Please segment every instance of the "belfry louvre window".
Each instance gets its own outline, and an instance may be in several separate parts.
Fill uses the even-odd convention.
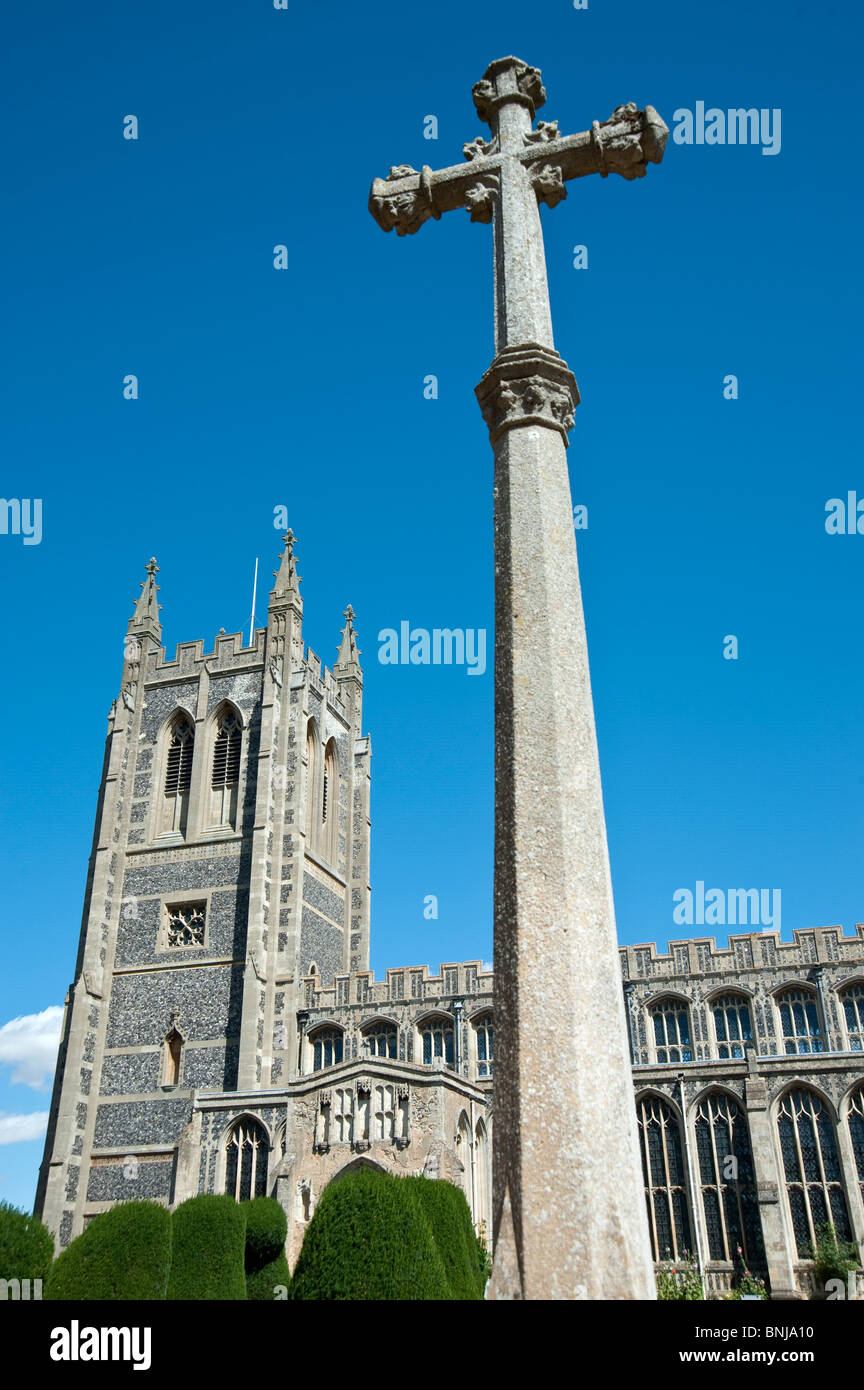
[[[219,718],[214,746],[211,778],[212,812],[213,825],[236,827],[238,790],[240,777],[242,732],[239,719],[233,710],[226,710]]]
[[[266,1133],[262,1126],[253,1120],[243,1120],[233,1127],[228,1139],[226,1162],[226,1193],[239,1201],[266,1195],[269,1146]]]
[[[745,1044],[752,1041],[753,1033],[749,1005],[743,996],[729,993],[713,1000],[712,1008],[719,1059],[745,1058]]]
[[[167,907],[167,944],[172,947],[186,947],[204,945],[206,924],[206,901],[186,904],[172,904]]]
[[[849,1101],[848,1114],[848,1121],[853,1152],[862,1199],[864,1201],[864,1086],[855,1091]]]
[[[692,1060],[688,1012],[686,1005],[680,1001],[672,999],[665,999],[654,1005],[651,1010],[655,1038],[656,1058],[659,1063],[673,1063],[688,1062]]]
[[[851,1234],[833,1121],[820,1096],[802,1087],[791,1091],[783,1097],[778,1110],[778,1127],[789,1208],[799,1257],[806,1259],[820,1229],[829,1223],[835,1226],[838,1240],[850,1240]]]
[[[683,1251],[692,1249],[691,1231],[686,1194],[686,1176],[680,1128],[677,1119],[669,1106],[658,1097],[648,1096],[638,1102],[637,1110],[646,1197],[654,1260],[679,1259]]]
[[[740,1106],[726,1094],[712,1093],[703,1099],[697,1112],[695,1130],[702,1200],[710,1258],[717,1261],[734,1261],[737,1248],[741,1248],[745,1264],[749,1269],[764,1270],[766,1265],[750,1140],[746,1117]]]
[[[167,751],[164,790],[164,808],[162,826],[163,831],[174,831],[185,835],[191,781],[194,747],[194,731],[191,722],[185,716],[179,716],[173,726]]]
[[[823,1047],[816,999],[808,990],[790,989],[775,997],[779,1008],[785,1054],[802,1054],[823,1052]]]
[[[850,1051],[860,1052],[864,1050],[864,985],[856,984],[842,991],[842,1002],[848,1042]]]

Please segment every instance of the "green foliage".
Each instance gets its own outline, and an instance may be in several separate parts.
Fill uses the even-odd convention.
[[[287,1233],[287,1220],[283,1208],[274,1198],[261,1196],[243,1203],[243,1210],[245,1218],[245,1267],[247,1274],[256,1272],[269,1263],[275,1261],[284,1250]]]
[[[824,1286],[828,1279],[840,1279],[845,1281],[848,1274],[859,1267],[857,1248],[853,1242],[838,1241],[835,1225],[828,1223],[818,1229],[815,1244],[811,1243],[809,1256],[814,1262],[814,1274],[819,1285]]]
[[[92,1220],[83,1232],[60,1254],[48,1273],[44,1294],[48,1300],[116,1300],[127,1301],[160,1300],[165,1298],[171,1264],[172,1220],[166,1208],[154,1202],[135,1201],[117,1205]]]
[[[725,1301],[739,1301],[746,1296],[767,1300],[769,1296],[768,1289],[764,1280],[756,1276],[749,1270],[745,1270],[730,1292],[725,1297]]]
[[[4,1201],[0,1201],[0,1279],[44,1279],[52,1262],[54,1246],[52,1235],[38,1219]]]
[[[278,1256],[255,1271],[247,1274],[246,1278],[247,1296],[248,1301],[274,1301],[277,1297],[277,1289],[282,1298],[286,1297],[282,1290],[290,1290],[291,1282],[290,1270],[283,1250]]]
[[[331,1183],[323,1193],[307,1230],[291,1288],[291,1297],[298,1300],[363,1301],[449,1300],[452,1296],[444,1265],[429,1224],[424,1204],[420,1202],[410,1181],[377,1171],[362,1168]]]
[[[179,1205],[172,1215],[173,1238],[173,1256],[167,1294],[168,1300],[246,1300],[245,1259],[245,1207],[250,1204],[237,1204],[232,1196],[201,1194]]]
[[[420,1207],[425,1213],[447,1274],[451,1299],[456,1300],[477,1300],[483,1297],[486,1279],[485,1245],[478,1245],[478,1238],[474,1230],[470,1211],[464,1192],[447,1181],[413,1177],[401,1180],[411,1189]]]
[[[245,1257],[247,1299],[251,1301],[274,1301],[276,1288],[289,1289],[291,1281],[290,1273],[284,1249],[287,1232],[287,1222],[284,1210],[274,1198],[259,1197],[242,1204],[246,1222]]]
[[[491,1277],[493,1265],[493,1255],[486,1243],[486,1224],[481,1221],[479,1231],[476,1235],[477,1247],[477,1256],[480,1266],[484,1291],[486,1284]]]
[[[705,1294],[696,1262],[685,1249],[681,1259],[668,1268],[661,1268],[657,1273],[657,1300],[692,1301],[705,1300]]]

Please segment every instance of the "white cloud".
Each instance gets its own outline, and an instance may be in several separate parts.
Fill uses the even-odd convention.
[[[43,1137],[47,1127],[49,1111],[18,1115],[0,1112],[0,1145],[9,1144],[37,1139]]]
[[[52,1080],[56,1063],[63,1009],[59,1006],[50,1006],[41,1012],[16,1018],[0,1027],[0,1065],[12,1066],[11,1082],[27,1084],[37,1090],[47,1091]]]

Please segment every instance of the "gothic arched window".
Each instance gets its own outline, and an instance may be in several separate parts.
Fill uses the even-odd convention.
[[[823,1046],[816,997],[810,991],[798,988],[784,990],[775,997],[779,1010],[785,1054],[819,1053],[823,1051]]]
[[[319,848],[324,856],[332,862],[336,857],[338,846],[337,837],[339,792],[338,777],[338,761],[335,742],[330,738],[325,749],[322,778],[321,807],[321,831]]]
[[[162,830],[178,832],[185,835],[187,822],[194,747],[194,729],[190,718],[183,714],[178,714],[170,727],[165,768],[164,795]]]
[[[317,837],[317,819],[316,815],[318,748],[317,728],[314,720],[310,719],[307,724],[306,747],[306,797],[305,818],[307,845],[314,850]]]
[[[269,1152],[269,1143],[263,1126],[251,1119],[242,1119],[231,1130],[227,1143],[225,1192],[240,1201],[266,1195]]]
[[[850,1098],[847,1114],[853,1153],[859,1182],[861,1189],[862,1200],[864,1200],[864,1087],[859,1087]]]
[[[688,1011],[686,1004],[682,1001],[672,998],[667,998],[653,1005],[650,1011],[653,1023],[656,1057],[657,1063],[671,1063],[690,1062],[692,1058]]]
[[[834,1125],[822,1099],[802,1086],[785,1094],[778,1108],[778,1129],[790,1212],[799,1257],[807,1259],[821,1228],[831,1223],[835,1226],[838,1240],[849,1240],[851,1235]]]
[[[211,824],[236,828],[240,771],[242,733],[240,719],[234,710],[228,706],[219,716],[213,750],[211,781]]]
[[[857,1052],[864,1051],[864,985],[856,983],[842,991],[841,998],[849,1050]]]
[[[745,1058],[745,1044],[752,1041],[753,1035],[751,1015],[749,1005],[745,997],[738,994],[728,993],[714,999],[711,1005],[718,1048],[718,1057],[724,1059]]]
[[[741,1247],[745,1265],[751,1269],[763,1270],[766,1264],[747,1117],[735,1100],[725,1094],[711,1093],[703,1099],[697,1111],[695,1130],[702,1200],[710,1258],[719,1261],[734,1261],[737,1248]]]
[[[443,1064],[452,1067],[454,1062],[454,1033],[452,1023],[441,1017],[436,1017],[421,1025],[420,1030],[422,1040],[423,1062],[428,1065]]]
[[[313,1046],[313,1071],[341,1063],[343,1056],[344,1039],[341,1030],[333,1028],[319,1030],[310,1040]]]
[[[363,1036],[363,1049],[367,1056],[380,1057],[397,1058],[397,1031],[395,1026],[387,1023],[381,1023],[370,1027],[365,1030]]]
[[[493,1018],[492,1014],[487,1014],[476,1022],[475,1027],[477,1054],[477,1073],[479,1077],[491,1077],[493,1073],[494,1045],[494,1029]]]
[[[637,1111],[646,1199],[655,1261],[681,1258],[682,1252],[692,1250],[691,1228],[686,1195],[686,1174],[680,1126],[670,1106],[659,1097],[645,1096],[637,1104]]]

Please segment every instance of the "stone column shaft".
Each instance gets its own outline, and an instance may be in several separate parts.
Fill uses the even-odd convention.
[[[496,1258],[512,1276],[493,1274],[491,1296],[509,1298],[651,1298],[655,1296],[619,966],[584,626],[564,443],[555,427],[510,428],[495,446],[496,684],[495,962],[496,976],[495,1118],[493,1175]],[[505,1245],[512,1239],[522,1288],[515,1287]],[[501,1226],[506,1194],[512,1211],[512,1234]]]

